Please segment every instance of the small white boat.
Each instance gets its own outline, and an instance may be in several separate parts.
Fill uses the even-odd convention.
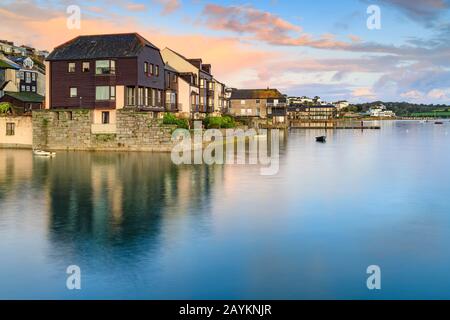
[[[55,152],[51,152],[40,150],[33,150],[33,154],[37,156],[52,157],[56,155],[56,153]]]

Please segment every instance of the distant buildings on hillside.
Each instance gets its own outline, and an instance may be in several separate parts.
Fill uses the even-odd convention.
[[[14,44],[14,42],[6,40],[0,40],[0,52],[1,52],[6,55],[17,55],[25,57],[29,56],[33,56],[43,62],[45,58],[49,55],[49,52],[45,50],[39,50],[29,46],[24,45],[18,46]]]
[[[1,41],[0,44],[0,102],[7,102],[17,107],[22,112],[28,112],[34,109],[39,109],[43,107],[45,91],[45,69],[43,64],[36,56],[32,48],[23,46],[21,47],[14,46],[12,42]]]
[[[379,118],[388,117],[395,117],[396,115],[393,111],[389,110],[382,104],[379,105],[371,108],[370,107],[368,114],[372,117],[381,117]]]

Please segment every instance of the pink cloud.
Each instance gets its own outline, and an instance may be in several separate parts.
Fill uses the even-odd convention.
[[[139,3],[127,3],[125,6],[127,10],[132,11],[137,11],[135,12],[144,11],[146,10],[146,8],[145,4]]]
[[[359,98],[361,97],[368,98],[375,98],[376,95],[373,92],[371,88],[363,87],[361,88],[357,88],[352,91],[352,96]]]
[[[173,13],[181,7],[181,3],[180,0],[154,0],[158,3],[163,6],[163,10],[162,14],[165,15]]]
[[[215,30],[230,31],[241,34],[248,34],[253,36],[257,40],[263,41],[269,44],[285,46],[308,46],[318,48],[343,48],[349,46],[349,44],[335,40],[333,35],[329,34],[322,35],[321,39],[314,39],[308,34],[302,33],[302,28],[287,21],[271,13],[259,10],[249,6],[224,6],[213,4],[207,4],[202,12],[205,19],[205,23],[211,28]]]

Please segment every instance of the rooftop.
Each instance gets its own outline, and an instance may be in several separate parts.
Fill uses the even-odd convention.
[[[115,34],[95,35],[79,36],[55,48],[46,59],[51,61],[64,60],[94,59],[101,58],[117,58],[136,57],[145,46],[160,50],[158,48],[138,34],[136,33],[126,33],[124,34]]]
[[[14,98],[20,101],[25,102],[42,102],[44,101],[44,97],[38,94],[31,92],[8,92],[10,91],[4,93],[5,96],[9,96]]]
[[[167,47],[165,48],[168,50],[169,50],[180,57],[180,58],[184,59],[184,60],[200,70],[201,71],[205,73],[209,74],[208,72],[200,68],[198,64],[197,63],[203,64],[202,59],[198,58],[194,59],[190,59],[175,51]],[[209,64],[205,64],[205,66],[207,66],[211,67],[211,65]]]
[[[21,68],[17,65],[4,60],[1,60],[0,58],[0,68],[3,69],[19,69]]]
[[[234,100],[258,99],[281,99],[285,97],[276,89],[246,89],[242,90],[238,89],[232,90],[231,99]]]

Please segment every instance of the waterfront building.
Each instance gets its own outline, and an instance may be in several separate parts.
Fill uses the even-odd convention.
[[[324,121],[333,119],[337,117],[337,108],[333,105],[317,105],[311,106],[307,105],[303,106],[299,105],[290,105],[287,112],[289,120],[316,121]]]
[[[116,110],[126,108],[151,112],[156,118],[165,110],[164,99],[166,69],[159,49],[137,33],[79,36],[55,48],[46,59],[47,79],[46,109],[89,109],[93,111],[95,124],[104,125],[106,131],[109,124],[114,124]]]
[[[0,54],[0,69],[1,70],[0,86],[4,86],[3,91],[18,92],[32,92],[41,95],[45,95],[45,70],[37,65],[30,57],[14,56],[5,56]]]
[[[165,65],[165,110],[169,112],[179,112],[178,98],[179,84],[179,73],[168,65]]]
[[[219,114],[223,114],[227,113],[228,109],[226,94],[225,90],[226,88],[225,84],[221,83],[217,79],[213,79],[214,85],[214,113]]]
[[[338,101],[332,104],[337,108],[338,111],[340,111],[345,108],[348,108],[350,104],[349,102],[345,100],[340,100],[342,101]]]
[[[0,99],[0,102],[7,102],[14,106],[16,110],[22,113],[29,113],[33,110],[43,109],[44,97],[40,95],[33,92],[12,92],[6,91]]]
[[[222,90],[221,83],[214,79],[212,72],[212,68],[211,64],[205,64],[201,58],[192,59],[188,58],[169,48],[165,48],[160,52],[166,64],[178,72],[182,81],[179,83],[179,104],[182,105],[178,108],[186,112],[186,106],[190,106],[190,113],[192,118],[202,118],[209,114],[220,114]]]
[[[393,111],[389,110],[387,110],[386,106],[385,106],[382,104],[379,105],[369,109],[369,115],[372,117],[395,117],[396,115]]]
[[[271,119],[273,123],[284,123],[286,118],[287,102],[287,98],[276,89],[266,88],[268,89],[247,89],[243,90],[239,89],[233,89],[230,98],[230,108],[229,113],[235,116],[250,117],[256,117],[264,119]]]
[[[0,99],[4,94],[4,92],[9,91],[18,91],[18,88],[16,84],[16,71],[20,69],[20,67],[7,59],[0,54]]]

